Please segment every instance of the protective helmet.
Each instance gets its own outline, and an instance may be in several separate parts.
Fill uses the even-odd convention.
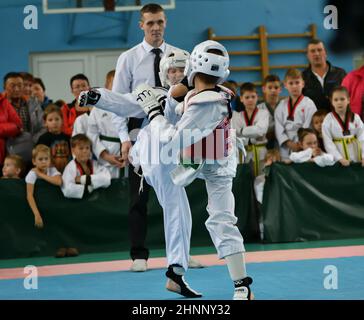
[[[182,50],[178,49],[173,49],[173,50],[169,52],[161,58],[160,65],[160,69],[159,76],[163,87],[167,87],[172,85],[169,79],[168,78],[168,70],[171,68],[185,68],[186,62],[188,59],[190,55],[187,51]]]
[[[188,82],[190,86],[194,86],[193,82],[194,78],[197,73],[201,73],[209,75],[219,77],[217,84],[223,83],[225,79],[229,76],[230,72],[228,68],[229,66],[229,56],[227,51],[225,47],[219,43],[211,40],[207,40],[199,44],[194,48],[188,61],[186,65],[184,73],[188,78]],[[222,55],[207,52],[212,49],[215,49],[221,51]]]

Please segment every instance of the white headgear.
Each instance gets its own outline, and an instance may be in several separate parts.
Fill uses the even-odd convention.
[[[182,50],[178,49],[173,49],[173,50],[169,52],[161,58],[160,65],[160,69],[159,76],[163,87],[171,86],[172,85],[169,80],[168,77],[168,70],[171,68],[185,68],[186,62],[188,59],[190,55],[187,51]]]
[[[229,76],[230,72],[228,68],[229,66],[229,56],[227,51],[224,46],[217,42],[212,40],[208,40],[199,44],[194,48],[188,61],[186,65],[184,73],[188,78],[188,82],[190,86],[194,86],[193,81],[196,73],[203,73],[209,75],[215,76],[219,78],[217,84],[221,83]],[[221,51],[223,55],[222,56],[212,53],[206,52],[212,49],[215,49]]]

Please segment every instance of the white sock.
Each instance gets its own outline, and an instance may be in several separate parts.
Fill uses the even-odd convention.
[[[227,264],[231,279],[234,281],[240,280],[246,277],[247,276],[246,271],[244,253],[242,252],[240,253],[239,253],[227,256],[224,258]]]

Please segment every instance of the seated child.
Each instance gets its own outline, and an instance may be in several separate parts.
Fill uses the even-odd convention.
[[[328,112],[324,109],[320,109],[313,114],[312,119],[312,125],[311,125],[314,130],[318,140],[318,144],[319,148],[325,152],[325,149],[322,136],[322,124],[324,120],[324,119]]]
[[[72,153],[75,158],[68,163],[63,173],[63,180],[62,191],[65,197],[70,198],[82,199],[85,193],[89,193],[98,188],[107,188],[111,183],[111,176],[107,168],[101,165],[96,161],[91,159],[91,141],[85,134],[79,134],[71,137],[71,147]]]
[[[335,161],[332,155],[324,153],[318,146],[318,140],[314,130],[309,128],[299,128],[298,133],[299,143],[302,151],[296,152],[292,152],[290,155],[290,160],[295,163],[301,163],[309,161],[314,162],[321,167],[334,165]]]
[[[348,90],[344,87],[340,86],[333,89],[330,95],[330,101],[334,109],[332,112],[328,113],[323,122],[322,129],[323,138],[326,151],[333,156],[335,161],[339,161],[344,166],[349,166],[351,162],[361,162],[362,166],[364,166],[364,138],[363,134],[364,130],[364,125],[359,115],[353,113],[350,108],[350,100]]]
[[[69,141],[69,137],[64,133],[62,131],[63,126],[62,113],[60,109],[57,105],[53,104],[49,104],[45,109],[44,114],[44,119],[47,132],[40,136],[37,144],[41,144],[45,145],[49,147],[51,151],[52,160],[57,170],[62,173],[69,160],[71,155],[70,150]]]
[[[247,151],[247,155],[244,161],[246,163],[253,162],[255,176],[259,175],[262,171],[264,157],[267,151],[266,146],[267,141],[266,136],[269,124],[269,111],[257,108],[258,95],[254,84],[247,82],[242,85],[240,91],[241,95],[240,98],[245,107],[245,111],[239,112],[234,111],[232,118],[232,128],[235,129],[237,140],[239,145],[239,139],[242,139],[244,146]]]
[[[36,146],[33,150],[32,155],[32,160],[34,167],[27,175],[25,179],[26,185],[27,196],[27,200],[32,211],[34,215],[35,221],[35,225],[38,229],[43,227],[43,221],[34,198],[34,187],[35,183],[38,178],[42,179],[54,185],[58,186],[62,186],[62,179],[61,174],[56,168],[51,166],[51,159],[50,148],[47,146],[41,144]]]
[[[18,155],[14,154],[10,154],[5,157],[4,164],[2,169],[3,179],[19,179],[23,169],[23,163],[22,158]]]

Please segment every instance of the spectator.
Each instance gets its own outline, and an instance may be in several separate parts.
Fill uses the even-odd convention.
[[[267,151],[266,146],[267,141],[266,134],[268,130],[269,120],[269,114],[267,110],[259,109],[257,107],[258,96],[255,85],[252,83],[247,82],[242,85],[240,91],[240,98],[245,107],[245,111],[239,112],[234,111],[232,118],[232,128],[236,130],[236,134],[237,138],[243,139],[244,146],[247,151],[247,155],[244,162],[246,163],[253,162],[254,170],[254,175],[256,176],[260,174],[263,167],[262,165]]]
[[[324,119],[328,112],[325,110],[319,110],[315,112],[312,117],[312,125],[311,125],[316,135],[318,140],[318,144],[319,148],[325,152],[326,152],[325,149],[322,136],[322,124],[324,120]]]
[[[364,65],[356,70],[352,71],[346,75],[342,82],[342,85],[347,88],[350,95],[350,107],[352,111],[360,116],[363,121],[364,119],[364,112],[363,108],[364,96]]]
[[[30,133],[33,143],[37,142],[40,135],[46,131],[43,125],[43,111],[39,104],[29,104],[27,100],[23,95],[23,88],[24,86],[23,79],[19,73],[11,72],[6,74],[4,78],[4,85],[6,98],[10,101],[11,104],[15,109],[22,121],[23,125],[23,131]]]
[[[318,144],[318,140],[314,130],[310,128],[300,128],[297,133],[300,145],[302,151],[296,152],[292,152],[290,155],[290,160],[295,163],[301,163],[311,161],[309,162],[314,162],[321,167],[330,166],[335,165],[334,157],[330,154],[324,153],[321,148],[319,148]]]
[[[334,110],[327,115],[324,120],[322,126],[323,139],[326,151],[333,156],[335,161],[339,161],[344,166],[349,166],[351,162],[361,162],[362,166],[364,166],[364,125],[359,115],[356,114],[351,111],[349,103],[350,99],[348,90],[344,86],[339,86],[331,92],[330,100],[333,106]]]
[[[103,166],[97,163],[97,161],[91,159],[91,146],[92,144],[89,138],[83,134],[78,134],[71,138],[71,143],[72,153],[76,159],[71,160],[66,167],[63,173],[63,180],[64,182],[62,188],[63,193],[66,198],[71,198],[82,199],[84,195],[90,193],[94,190],[100,188],[107,188],[111,182],[111,177],[109,171]]]
[[[22,123],[20,118],[4,94],[0,94],[0,168],[3,164],[6,153],[6,142],[9,137],[14,137],[20,134],[22,127]]]
[[[311,125],[312,116],[317,110],[315,104],[310,98],[303,95],[302,90],[304,86],[304,82],[300,71],[296,69],[289,69],[286,73],[284,80],[284,84],[289,93],[289,97],[281,101],[275,111],[274,118],[275,116],[275,129],[276,137],[278,141],[282,160],[288,159],[290,152],[296,152],[300,150],[297,133],[298,129],[302,127],[307,128]]]
[[[70,145],[69,138],[66,134],[62,132],[63,122],[62,117],[62,113],[58,107],[58,106],[51,104],[47,106],[44,112],[44,120],[47,132],[42,135],[38,140],[37,144],[42,144],[48,146],[50,149],[53,163],[57,170],[62,173],[68,162],[71,157]]]
[[[31,96],[32,92],[32,87],[34,80],[34,79],[33,75],[27,72],[20,72],[20,74],[23,80],[23,89],[22,94],[24,98],[28,101]]]
[[[46,95],[45,90],[46,90],[43,82],[40,78],[34,78],[34,81],[31,89],[32,91],[32,96],[36,98],[41,105],[42,110],[44,110],[47,106],[48,104],[52,103],[52,99],[51,101]]]
[[[256,106],[260,109],[266,109],[269,113],[269,126],[267,134],[267,149],[277,148],[278,146],[275,135],[274,120],[274,113],[277,106],[280,100],[281,87],[281,83],[280,78],[276,75],[267,75],[263,81],[262,89],[264,97],[264,101]]]
[[[38,178],[42,179],[54,185],[58,186],[62,186],[62,177],[60,172],[55,168],[51,166],[51,159],[50,148],[44,145],[37,145],[33,150],[32,155],[32,159],[34,167],[27,175],[25,179],[26,184],[27,188],[27,200],[32,211],[34,215],[35,221],[35,226],[38,228],[43,228],[44,225],[43,220],[36,203],[34,197],[34,189],[35,183]]]
[[[112,90],[113,82],[115,75],[115,69],[110,71],[109,71],[106,76],[105,87],[107,89]]]
[[[17,155],[11,154],[6,156],[2,170],[2,178],[11,179],[19,179],[21,174],[23,170],[23,162],[21,157]]]
[[[112,124],[112,113],[101,109],[93,108],[88,119],[88,124],[87,135],[92,142],[92,149],[98,161],[108,169],[112,178],[119,178],[120,174],[120,170],[123,166],[120,157],[120,150],[121,146],[117,131]],[[105,85],[106,89],[112,88],[112,86],[115,69],[107,73]]]
[[[327,59],[327,55],[326,50],[322,41],[318,39],[313,39],[308,43],[307,50],[307,57],[309,61],[309,67],[302,72],[305,85],[303,92],[304,95],[312,99],[318,109],[324,109],[329,112],[331,108],[329,97],[331,90],[342,83],[342,81],[346,74],[345,70],[341,68],[333,66],[331,64]]]
[[[83,109],[77,107],[77,99],[79,95],[82,91],[85,91],[90,89],[89,81],[87,77],[83,74],[77,74],[71,78],[70,81],[71,92],[75,98],[72,102],[68,104],[64,104],[61,109],[63,114],[64,130],[63,128],[64,133],[70,136],[72,135],[74,123],[77,117],[85,112],[89,111],[87,107],[81,108]]]

